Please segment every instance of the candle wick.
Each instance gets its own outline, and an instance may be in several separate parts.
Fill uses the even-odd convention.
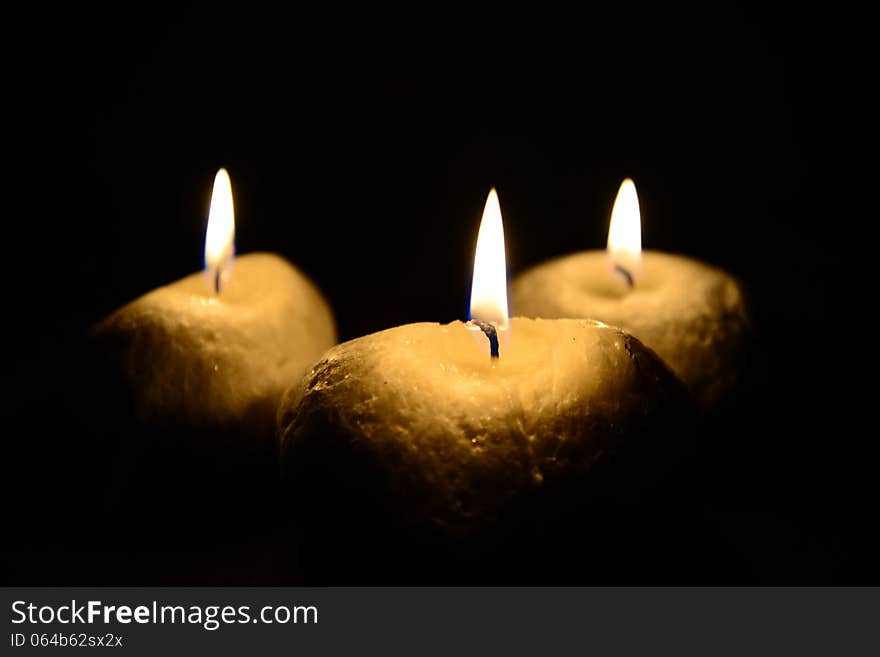
[[[490,354],[491,358],[499,358],[499,342],[496,328],[490,323],[479,320],[470,320],[470,324],[477,326],[488,338],[490,345]]]
[[[629,288],[634,287],[634,281],[633,277],[630,272],[619,264],[614,264],[614,270],[620,273],[625,279],[627,283]]]
[[[214,282],[215,292],[219,296],[221,285],[221,268],[219,265],[215,270]]]

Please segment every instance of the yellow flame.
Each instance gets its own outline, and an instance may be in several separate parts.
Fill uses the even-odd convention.
[[[503,330],[508,327],[507,273],[506,269],[505,248],[502,218],[497,192],[493,187],[488,196],[479,229],[476,247],[470,304],[470,319],[488,322]]]
[[[219,278],[234,253],[234,209],[230,178],[225,168],[220,168],[215,176],[205,240],[205,268],[217,279],[219,289]]]
[[[619,276],[624,278],[631,277],[630,284],[635,284],[639,279],[641,272],[641,227],[639,201],[634,182],[630,178],[626,178],[621,184],[612,211],[607,244],[607,252],[612,270]]]

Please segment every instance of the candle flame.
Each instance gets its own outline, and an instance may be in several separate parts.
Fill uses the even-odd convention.
[[[639,201],[635,185],[632,179],[626,177],[621,184],[613,207],[608,235],[607,252],[612,272],[618,277],[624,279],[630,287],[637,283],[641,273],[641,227]]]
[[[470,319],[491,323],[497,328],[503,330],[508,328],[508,318],[507,278],[503,224],[497,191],[493,187],[487,198],[477,238],[470,302]]]
[[[210,274],[216,292],[220,292],[220,284],[224,271],[234,255],[234,209],[230,178],[225,168],[220,168],[215,176],[205,240],[205,247],[204,254],[206,271]]]

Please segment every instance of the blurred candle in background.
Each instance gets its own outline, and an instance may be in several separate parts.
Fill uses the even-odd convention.
[[[631,179],[624,179],[613,206],[607,249],[580,252],[541,263],[517,276],[512,283],[512,303],[516,312],[528,317],[561,318],[591,318],[617,326],[632,334],[657,353],[681,379],[704,409],[711,409],[735,384],[739,362],[750,330],[743,294],[736,280],[725,271],[688,257],[652,251],[641,251],[641,214],[635,185]]]
[[[219,170],[215,179],[205,240],[205,270],[151,291],[116,311],[95,326],[90,337],[106,381],[112,381],[114,408],[98,397],[96,412],[115,416],[113,427],[123,447],[118,486],[131,487],[133,481],[154,481],[159,488],[190,480],[203,481],[202,474],[213,481],[207,488],[243,483],[223,478],[249,471],[259,477],[278,477],[273,433],[278,400],[291,379],[297,379],[337,338],[330,307],[314,284],[305,275],[279,255],[258,252],[234,258],[235,219],[231,183],[225,168]],[[157,468],[134,478],[132,471]]]

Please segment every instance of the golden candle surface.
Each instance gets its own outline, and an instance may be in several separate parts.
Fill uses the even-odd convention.
[[[329,350],[308,375],[288,391],[279,408],[279,439],[283,473],[295,483],[309,481],[316,503],[329,485],[380,501],[388,512],[445,537],[483,533],[522,503],[553,506],[554,492],[573,486],[578,490],[589,490],[593,473],[613,464],[620,453],[634,453],[644,470],[660,469],[662,460],[648,455],[675,454],[674,437],[686,434],[691,405],[684,388],[658,359],[629,334],[589,320],[538,320],[511,318],[507,344],[498,359],[489,359],[487,341],[460,321],[445,325],[426,323],[404,325],[343,343]],[[612,480],[617,489],[634,484],[620,470]],[[331,481],[319,473],[334,472]]]

